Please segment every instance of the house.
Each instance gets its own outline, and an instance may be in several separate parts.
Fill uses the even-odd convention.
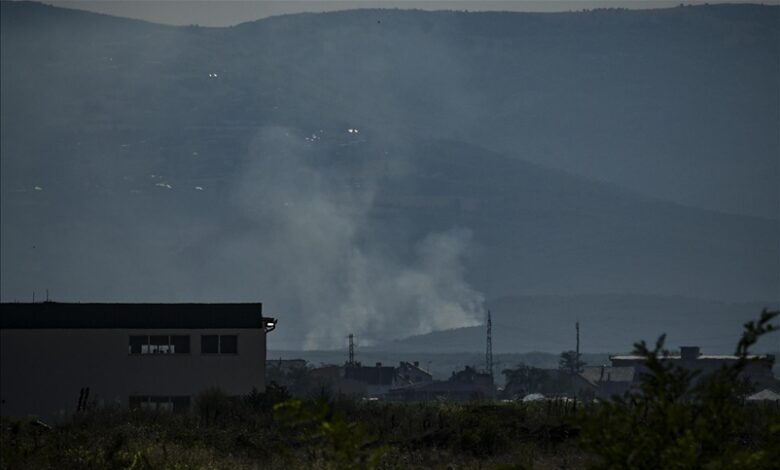
[[[375,366],[362,366],[359,362],[351,363],[347,363],[344,367],[344,378],[360,382],[367,384],[367,392],[369,396],[378,396],[384,394],[390,390],[395,383],[396,377],[396,371],[394,367],[390,366],[383,366],[381,362],[377,362]]]
[[[420,383],[428,383],[433,380],[432,375],[428,372],[420,368],[418,360],[413,362],[413,363],[401,361],[396,371],[396,385],[410,385]]]
[[[91,406],[136,407],[177,411],[187,409],[200,392],[217,386],[230,396],[248,394],[254,389],[265,390],[266,335],[275,328],[276,319],[263,317],[261,303],[204,304],[78,303],[43,302],[39,303],[3,303],[0,310],[0,416],[35,415],[46,418],[55,418]]]
[[[381,361],[372,366],[364,366],[359,362],[348,362],[341,366],[335,365],[325,365],[310,370],[311,377],[315,379],[317,386],[330,393],[355,397],[381,397],[388,393],[393,387],[429,382],[433,379],[429,373],[419,368],[419,363],[413,363],[401,362],[398,368],[382,365]]]
[[[691,346],[680,347],[680,354],[662,357],[662,361],[690,371],[699,371],[700,377],[718,370],[725,366],[730,366],[738,363],[739,357],[734,355],[701,355],[699,347]],[[742,373],[743,378],[747,379],[755,388],[760,389],[767,388],[774,389],[778,388],[778,382],[771,371],[775,361],[774,355],[751,355],[747,357],[748,361]],[[641,356],[627,355],[610,356],[613,367],[632,367],[636,369],[635,380],[641,380],[641,375],[648,372],[644,364],[645,358]]]
[[[522,399],[528,395],[537,394],[547,397],[589,398],[595,395],[597,386],[581,374],[572,373],[568,370],[554,369],[543,369],[521,365],[519,368],[502,371],[506,377],[506,384],[503,391],[503,396],[508,399]]]
[[[635,386],[637,377],[636,368],[627,366],[619,367],[599,366],[593,367],[585,367],[578,375],[594,387],[594,392],[596,397],[602,399],[608,399],[614,396],[622,396]]]
[[[471,367],[467,366],[462,371],[454,372],[448,381],[439,381],[441,380],[417,383],[403,387],[391,389],[386,396],[389,401],[429,401],[433,400],[446,401],[468,401],[494,398],[495,394],[492,377],[489,373],[480,372]]]
[[[321,391],[336,395],[341,395],[351,397],[364,397],[369,395],[369,385],[367,382],[345,377],[345,367],[337,365],[324,365],[310,370],[310,375],[315,381],[315,386]]]

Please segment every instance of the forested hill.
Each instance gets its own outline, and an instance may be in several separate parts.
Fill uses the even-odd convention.
[[[274,17],[229,28],[174,28],[21,2],[3,2],[4,59],[12,64],[46,67],[51,76],[28,76],[16,66],[4,69],[5,90],[16,86],[16,78],[28,81],[41,103],[62,104],[47,107],[47,121],[86,111],[94,122],[109,116],[116,126],[167,123],[177,128],[221,123],[290,125],[316,130],[330,122],[357,124],[384,132],[401,131],[460,138],[505,154],[630,187],[650,195],[701,207],[777,218],[778,128],[779,6],[717,5],[641,11],[607,10],[555,14],[435,12],[395,10],[364,10]],[[92,99],[78,107],[61,101],[88,92]],[[7,113],[17,108],[13,102],[3,105]],[[209,73],[221,74],[210,81]]]
[[[391,337],[452,326],[445,318],[420,325],[410,319],[449,309],[449,300],[476,308],[481,299],[526,293],[642,292],[741,301],[777,298],[780,281],[778,202],[778,6],[724,5],[644,11],[601,11],[547,14],[364,10],[276,17],[228,28],[170,27],[24,2],[1,2],[0,6],[2,173],[2,299],[27,300],[33,290],[49,289],[63,300],[262,300],[302,324],[292,335],[353,324]],[[364,323],[358,312],[373,311]]]

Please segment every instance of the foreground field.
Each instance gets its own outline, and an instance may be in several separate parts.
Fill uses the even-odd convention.
[[[506,468],[755,469],[776,469],[780,460],[780,402],[749,403],[742,400],[748,391],[742,372],[751,359],[747,352],[760,336],[778,329],[769,322],[779,313],[764,311],[757,322],[748,322],[737,346],[738,363],[702,377],[664,362],[663,336],[652,349],[643,343],[636,344],[635,353],[644,356],[647,370],[637,391],[609,401],[583,403],[572,400],[549,400],[536,402],[396,403],[351,400],[321,396],[302,400],[292,399],[286,389],[271,384],[265,392],[232,399],[217,389],[199,394],[190,413],[182,414],[103,408],[83,411],[54,426],[35,420],[2,419],[0,434],[0,469],[131,469],[314,468],[354,469],[371,468]]]
[[[136,411],[97,410],[76,415],[71,420],[51,427],[31,420],[2,420],[1,460],[3,469],[77,468],[82,469],[124,468],[133,469],[310,468],[586,468],[602,466],[609,460],[592,449],[592,439],[605,439],[604,450],[622,441],[620,435],[611,441],[592,426],[607,423],[600,414],[608,410],[602,405],[579,406],[573,402],[439,404],[394,404],[320,399],[307,401],[288,400],[275,405],[269,394],[257,394],[233,402],[215,392],[202,396],[192,414],[176,415]],[[740,427],[729,431],[733,439],[722,444],[731,454],[722,456],[731,468],[771,468],[771,449],[780,434],[772,435],[770,428],[780,422],[780,407],[773,405],[741,405]],[[625,468],[648,468],[643,462],[626,463]],[[614,424],[614,432],[624,431]]]
[[[105,410],[83,413],[66,422],[49,428],[33,421],[4,421],[2,433],[2,468],[353,468],[411,468],[488,467],[511,464],[523,468],[540,465],[544,468],[581,467],[585,465],[584,454],[575,447],[574,405],[561,402],[545,404],[389,404],[335,400],[287,401],[274,405],[267,395],[256,394],[239,401],[231,401],[215,393],[200,398],[193,415],[173,415],[136,411],[128,412]]]

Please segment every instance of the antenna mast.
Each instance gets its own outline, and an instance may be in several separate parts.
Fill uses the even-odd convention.
[[[580,331],[579,322],[577,321],[575,327],[576,325],[576,358],[575,365],[576,371],[574,372],[580,372]]]
[[[349,341],[349,351],[348,364],[350,365],[354,365],[354,340],[353,342],[354,335],[349,333],[348,337]]]
[[[492,381],[493,378],[493,367],[492,344],[492,326],[491,313],[488,309],[487,322],[487,327],[486,350],[486,370],[490,375]]]

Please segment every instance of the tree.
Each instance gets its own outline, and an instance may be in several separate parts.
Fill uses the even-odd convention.
[[[515,396],[521,398],[530,393],[539,392],[543,390],[545,384],[549,381],[549,377],[545,370],[530,366],[521,363],[515,369],[505,369],[502,372],[506,378],[506,383],[504,392],[507,396],[511,397]]]
[[[778,328],[769,322],[779,314],[765,309],[758,320],[747,323],[736,350],[737,362],[701,378],[694,384],[693,379],[698,375],[663,360],[670,352],[663,348],[665,336],[661,336],[652,350],[643,342],[635,344],[634,354],[644,357],[648,372],[643,374],[640,389],[608,402],[597,404],[583,411],[579,419],[582,427],[581,443],[585,449],[599,457],[597,468],[634,468],[638,469],[681,468],[753,469],[774,468],[780,459],[780,446],[775,445],[780,436],[780,423],[769,423],[766,428],[752,433],[759,436],[758,442],[750,447],[739,441],[744,429],[747,406],[741,399],[746,390],[741,375],[750,360],[747,353],[759,337]]]
[[[573,375],[577,373],[581,372],[586,363],[581,360],[577,352],[570,350],[564,352],[560,354],[559,365],[559,369],[567,371]]]

